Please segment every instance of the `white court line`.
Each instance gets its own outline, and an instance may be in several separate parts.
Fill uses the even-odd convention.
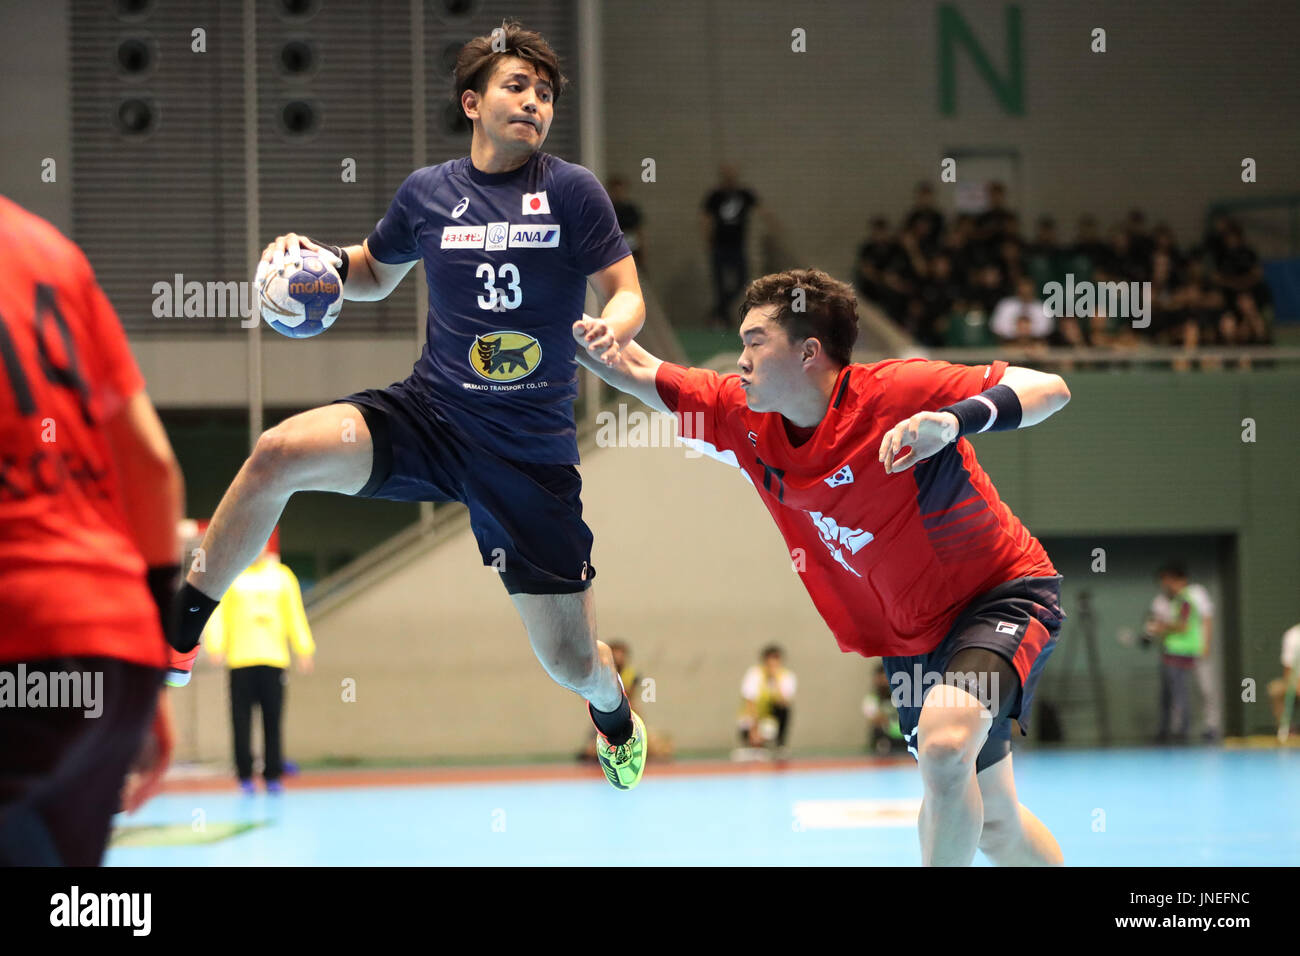
[[[792,807],[795,829],[838,829],[892,827],[914,827],[917,823],[921,802],[918,798],[898,799],[836,799],[796,801]]]

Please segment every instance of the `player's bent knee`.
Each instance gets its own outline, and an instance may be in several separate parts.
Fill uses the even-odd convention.
[[[918,748],[918,762],[924,777],[941,782],[949,778],[962,778],[972,772],[978,747],[975,743],[975,736],[971,730],[958,724],[933,728],[928,733],[922,731],[920,744]]]

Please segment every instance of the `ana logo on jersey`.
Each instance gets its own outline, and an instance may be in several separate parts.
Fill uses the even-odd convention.
[[[529,335],[513,331],[498,331],[476,337],[469,351],[469,364],[479,377],[492,382],[511,382],[524,378],[533,372],[540,363],[541,347],[537,339]]]
[[[561,233],[561,227],[543,224],[531,225],[533,226],[516,225],[510,226],[509,239],[509,248],[555,248],[559,245]]]
[[[469,204],[469,197],[463,197],[452,210],[451,215],[452,218],[457,219],[465,212]]]
[[[522,215],[550,214],[550,211],[546,191],[544,190],[538,193],[525,193],[522,197]]]
[[[834,518],[821,512],[808,512],[824,543],[834,559],[855,576],[862,576],[848,564],[843,549],[847,548],[851,554],[855,554],[875,537],[872,533],[840,526]]]
[[[834,488],[847,484],[853,483],[854,477],[849,466],[845,465],[832,475],[826,478],[825,482],[829,487]]]

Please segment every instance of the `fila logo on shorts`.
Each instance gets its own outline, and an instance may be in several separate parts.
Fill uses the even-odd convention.
[[[845,465],[835,473],[824,480],[829,487],[834,488],[847,484],[853,483],[854,477],[849,466]]]
[[[1017,631],[1017,625],[1009,622],[1001,621],[997,623],[996,630],[997,633],[1004,633],[1014,635]]]
[[[538,193],[525,193],[522,197],[522,214],[526,215],[545,214],[550,214],[549,204],[547,198],[546,191],[544,190]]]

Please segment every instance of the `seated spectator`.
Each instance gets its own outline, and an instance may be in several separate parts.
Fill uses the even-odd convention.
[[[1096,219],[1090,215],[1084,215],[1079,219],[1075,241],[1069,252],[1066,271],[1073,274],[1076,282],[1091,280],[1095,269],[1105,261],[1109,255],[1109,249],[1099,236]]]
[[[1230,301],[1236,294],[1244,292],[1251,294],[1257,306],[1263,307],[1272,301],[1256,252],[1245,241],[1239,225],[1231,224],[1223,234],[1223,250],[1214,262],[1213,280]]]
[[[952,262],[947,253],[939,253],[928,262],[926,278],[920,283],[911,303],[918,303],[920,332],[917,337],[923,344],[938,347],[944,344],[948,318],[959,301],[964,298],[964,291],[953,275]]]
[[[990,324],[993,333],[1003,339],[1008,340],[1018,339],[1025,335],[1034,340],[1045,340],[1053,332],[1054,318],[1048,314],[1031,281],[1023,277],[1016,285],[1016,296],[1003,299],[996,304]]]
[[[1028,315],[1022,314],[1016,318],[1015,323],[1014,337],[1006,340],[1006,348],[1009,353],[1019,353],[1031,356],[1037,355],[1045,351],[1047,347],[1046,339],[1034,334],[1032,319]]]
[[[976,231],[979,239],[992,242],[995,246],[1005,235],[1015,235],[1013,224],[1016,215],[1006,206],[1006,188],[1001,182],[993,181],[988,184],[986,193],[988,205],[985,211],[979,214],[976,220]]]
[[[973,265],[972,254],[975,231],[974,218],[968,214],[962,214],[957,217],[952,227],[944,236],[941,248],[943,253],[950,259],[953,275],[959,283],[966,284]]]
[[[871,219],[869,236],[859,249],[855,285],[862,296],[875,304],[896,320],[900,320],[905,308],[905,286],[901,277],[905,269],[906,253],[890,231],[887,220],[881,216]]]
[[[797,685],[795,674],[784,666],[783,650],[778,645],[769,645],[762,650],[759,664],[753,665],[746,671],[741,684],[742,708],[737,723],[741,747],[767,749],[774,748],[778,756],[785,756],[785,743],[789,729],[792,707]]]
[[[1112,231],[1110,247],[1101,262],[1094,263],[1097,280],[1101,282],[1142,282],[1150,280],[1150,261],[1138,250],[1133,247],[1129,234],[1124,227],[1117,227]]]
[[[1056,281],[1064,284],[1065,266],[1065,256],[1057,238],[1055,220],[1050,216],[1041,216],[1038,221],[1034,240],[1024,248],[1024,261],[1026,274],[1034,284],[1035,288],[1042,289],[1050,282]]]
[[[928,257],[933,256],[938,250],[942,239],[944,220],[943,214],[935,207],[933,188],[928,182],[921,182],[915,187],[914,196],[915,205],[908,213],[904,220],[903,229],[905,233],[912,233],[916,238],[924,255]]]
[[[1294,686],[1297,679],[1297,663],[1300,663],[1300,623],[1286,630],[1283,636],[1281,655],[1281,661],[1283,669],[1282,676],[1269,682],[1268,690],[1274,721],[1279,726],[1279,737],[1286,736],[1300,724],[1300,708],[1293,703],[1290,724],[1283,733],[1283,721],[1285,704],[1288,688]]]
[[[968,297],[988,314],[992,314],[999,302],[1011,295],[1014,288],[1008,281],[1004,268],[997,262],[992,262],[974,270],[971,276]]]
[[[1140,210],[1134,209],[1128,213],[1124,224],[1124,228],[1132,255],[1139,261],[1149,263],[1155,248],[1155,242],[1147,228],[1144,214]]]

